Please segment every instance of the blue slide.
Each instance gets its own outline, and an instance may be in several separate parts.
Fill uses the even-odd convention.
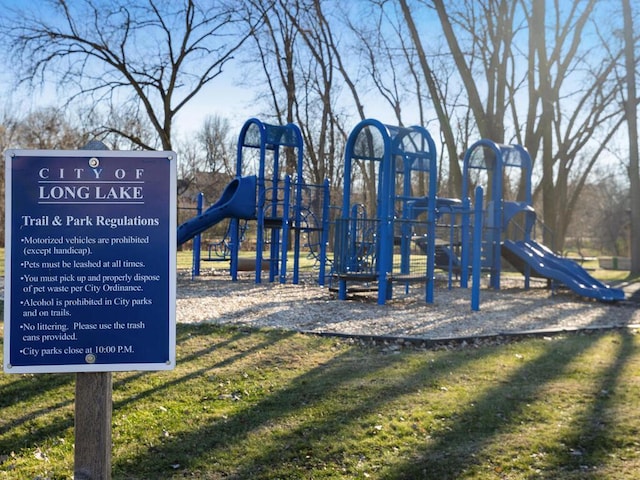
[[[187,241],[223,220],[227,218],[250,219],[254,219],[256,215],[256,176],[248,176],[235,178],[225,188],[219,200],[208,208],[205,212],[187,221],[179,226],[177,230],[177,244],[180,245]]]
[[[523,273],[526,265],[530,267],[532,275],[548,278],[560,282],[575,292],[583,296],[606,302],[625,300],[624,290],[613,288],[595,279],[582,267],[572,260],[559,256],[546,247],[534,241],[518,241],[504,240],[502,252],[504,257],[515,267]]]

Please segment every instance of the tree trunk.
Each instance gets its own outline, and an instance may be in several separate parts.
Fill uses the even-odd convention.
[[[542,139],[541,157],[542,163],[542,200],[544,221],[551,230],[545,230],[543,234],[543,242],[554,250],[556,247],[552,232],[557,231],[557,199],[555,195],[554,175],[553,168],[554,161],[553,148],[553,97],[549,74],[549,64],[546,51],[545,16],[545,2],[533,2],[532,17],[530,23],[530,41],[534,46],[533,51],[537,57],[538,73],[538,87],[542,101],[541,115],[539,121],[540,135]]]
[[[622,0],[624,21],[625,53],[627,95],[625,105],[625,109],[628,128],[629,142],[629,166],[628,171],[630,183],[630,195],[631,199],[630,212],[631,216],[630,223],[630,240],[631,274],[636,275],[640,274],[640,175],[639,166],[638,135],[636,88],[636,83],[633,22],[631,5],[629,0]]]
[[[457,197],[461,196],[462,184],[462,175],[456,145],[455,137],[451,126],[452,122],[450,117],[446,115],[446,110],[442,104],[443,100],[440,95],[437,84],[430,66],[414,21],[408,6],[406,0],[401,0],[400,3],[404,17],[410,32],[413,43],[417,51],[420,64],[440,125],[449,159],[449,190],[448,194]]]

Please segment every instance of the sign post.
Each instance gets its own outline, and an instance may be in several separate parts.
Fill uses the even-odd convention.
[[[172,369],[175,365],[176,164],[174,152],[134,152],[101,150],[45,151],[10,150],[6,152],[5,329],[4,372],[11,373],[79,372],[93,375],[77,375],[76,416],[87,416],[86,435],[91,436],[95,428],[108,429],[109,439],[84,438],[80,443],[76,434],[76,458],[89,445],[104,440],[110,450],[111,414],[111,375],[97,372]],[[77,478],[109,478],[99,471],[110,470],[110,457],[103,465],[78,474]],[[108,400],[96,398],[96,392],[108,390]],[[76,418],[76,429],[84,428]],[[83,401],[85,395],[94,396]]]
[[[75,419],[74,480],[111,480],[112,402],[112,372],[97,372],[95,373],[80,373],[76,374]]]

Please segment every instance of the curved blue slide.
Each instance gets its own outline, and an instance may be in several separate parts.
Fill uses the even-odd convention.
[[[187,221],[179,226],[177,230],[177,244],[180,245],[207,229],[228,218],[249,219],[255,219],[256,213],[256,190],[257,176],[248,176],[233,179],[225,188],[219,200],[201,214]]]
[[[575,292],[583,296],[605,302],[610,302],[624,300],[625,296],[623,290],[614,288],[602,283],[594,278],[583,268],[572,260],[559,256],[546,247],[534,241],[517,241],[505,240],[503,244],[503,255],[517,268],[523,273],[525,264],[529,266],[533,274],[560,282]]]

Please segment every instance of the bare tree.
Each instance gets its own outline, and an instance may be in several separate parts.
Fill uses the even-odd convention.
[[[203,192],[208,200],[212,200],[218,197],[226,185],[235,175],[235,138],[232,138],[230,125],[228,120],[216,115],[206,117],[202,126],[198,131],[191,135],[178,141],[178,145],[180,153],[178,166],[179,194],[185,193],[189,196],[195,197],[197,193]]]
[[[448,167],[449,176],[448,181],[448,195],[461,196],[462,174],[458,158],[458,149],[453,128],[452,114],[448,111],[446,98],[443,94],[443,85],[447,85],[447,81],[439,83],[430,62],[413,18],[413,14],[405,0],[400,0],[402,13],[408,27],[413,44],[416,50],[424,81],[430,94],[435,112],[440,123],[440,129],[449,158]]]
[[[509,69],[512,64],[514,38],[517,32],[516,23],[516,2],[504,0],[490,0],[482,2],[463,2],[464,8],[449,11],[442,0],[433,0],[433,5],[437,13],[446,40],[458,70],[460,80],[464,85],[470,108],[474,115],[480,136],[484,138],[490,138],[499,143],[505,142],[505,121],[510,104],[513,99],[508,96],[508,87],[510,78]],[[470,44],[466,46],[466,54],[459,39],[461,30],[470,37]],[[484,82],[477,81],[480,75]],[[480,90],[484,84],[485,92]]]
[[[524,8],[530,30],[529,57],[529,101],[524,142],[534,159],[541,162],[542,177],[538,190],[542,195],[544,221],[555,234],[555,249],[562,250],[565,236],[582,189],[606,147],[623,121],[621,109],[616,105],[617,82],[615,78],[615,67],[621,55],[621,50],[614,51],[612,56],[606,54],[609,37],[586,40],[588,28],[595,22],[596,0],[585,2],[574,1],[565,11],[557,3],[550,15],[558,21],[549,29],[554,36],[548,39],[545,20],[549,17],[545,2],[531,2],[531,8]]]
[[[264,79],[264,85],[275,120],[282,124],[292,122],[300,127],[304,142],[305,180],[318,185],[326,178],[330,178],[334,186],[341,182],[340,158],[345,136],[344,117],[337,106],[337,99],[340,84],[335,73],[340,71],[340,54],[335,42],[333,29],[335,25],[326,15],[323,0],[277,0],[273,3],[267,0],[247,0],[247,5],[264,13],[266,19],[262,28],[256,30],[254,38],[258,54],[252,57],[257,60]],[[291,172],[293,166],[289,164],[288,168]]]
[[[38,85],[50,82],[57,83],[61,97],[68,101],[79,99],[85,103],[90,102],[97,107],[104,105],[127,105],[144,113],[158,136],[163,149],[172,149],[172,126],[175,117],[185,105],[218,76],[252,32],[255,21],[239,18],[233,3],[215,2],[152,0],[133,2],[125,0],[81,0],[73,2],[53,0],[51,9],[44,9],[42,2],[35,8],[24,7],[6,11],[0,32],[3,48],[10,52],[21,82]],[[106,129],[146,149],[154,148],[132,133],[107,123]]]
[[[87,130],[78,126],[76,122],[68,118],[64,113],[53,107],[47,107],[29,113],[21,118],[5,112],[0,116],[0,151],[4,152],[7,148],[38,149],[61,149],[74,150],[85,144],[90,136]],[[0,178],[0,196],[4,196],[5,186],[3,174]],[[0,223],[0,244],[4,243],[4,222]],[[0,218],[4,218],[5,208],[4,201],[0,205]],[[4,165],[4,156],[2,156],[0,162]]]
[[[264,23],[261,28],[255,30],[253,37],[258,54],[252,58],[259,61],[264,78],[269,100],[268,104],[274,110],[271,116],[279,124],[296,123],[297,80],[295,60],[295,46],[298,30],[290,20],[288,13],[290,7],[296,14],[300,6],[295,2],[290,5],[284,0],[248,0],[245,7],[247,12],[258,11],[265,19]],[[288,148],[285,152],[285,168],[288,174],[292,174],[295,170],[297,161],[294,152]]]
[[[400,0],[407,23],[411,28],[411,20],[433,8],[437,14],[444,37],[457,70],[457,78],[439,78],[427,61],[427,53],[419,53],[426,85],[435,82],[430,91],[435,108],[440,106],[439,120],[455,118],[441,106],[447,104],[452,111],[461,108],[472,112],[478,135],[500,143],[512,141],[525,145],[541,173],[541,180],[535,193],[542,196],[542,210],[544,221],[554,233],[555,247],[560,250],[579,195],[608,142],[615,133],[622,120],[621,112],[615,101],[616,87],[614,68],[619,57],[608,55],[606,48],[595,36],[586,41],[588,35],[595,30],[596,1],[549,2],[524,0],[513,2],[506,0],[463,1],[454,3],[432,0],[414,3],[413,8],[424,7],[420,12],[410,10],[406,1]],[[466,94],[466,105],[441,95],[441,88],[449,82],[457,82],[463,86]],[[413,33],[414,45],[420,47],[424,35],[416,28]],[[452,143],[451,134],[446,138],[446,143]],[[544,241],[553,244],[548,236]]]
[[[125,105],[108,104],[106,108],[99,111],[94,106],[87,106],[80,113],[82,121],[94,139],[101,140],[110,150],[126,150],[157,149],[162,148],[161,142],[147,116],[136,108],[129,108]]]
[[[2,113],[0,117],[0,151],[4,152],[7,149],[15,146],[14,137],[17,124],[17,120],[5,110]],[[5,191],[5,175],[0,175],[0,197],[4,199]],[[4,248],[5,230],[5,223],[3,220],[0,224],[0,243]],[[0,218],[5,219],[5,202],[0,202]],[[5,167],[4,162],[5,158],[3,154],[0,158],[0,162],[3,172]]]
[[[301,7],[307,14],[296,17],[290,13],[289,17],[299,32],[306,51],[306,55],[311,61],[302,78],[302,93],[296,114],[296,122],[306,126],[302,130],[305,143],[309,147],[306,151],[307,165],[312,174],[312,181],[318,185],[326,178],[333,178],[334,182],[342,179],[341,170],[341,155],[347,134],[344,123],[345,116],[337,104],[337,99],[341,84],[337,77],[339,72],[346,73],[341,65],[342,57],[334,36],[335,23],[327,16],[323,2],[319,0],[311,0],[305,5],[303,1]]]
[[[14,120],[11,147],[13,148],[58,150],[74,150],[79,148],[89,140],[89,132],[81,129],[66,117],[63,112],[53,107],[48,107],[28,113],[24,118]]]
[[[395,125],[404,126],[403,109],[413,98],[408,97],[412,88],[411,77],[405,75],[404,61],[397,61],[402,60],[404,55],[410,55],[409,49],[402,50],[402,44],[405,38],[402,27],[398,23],[393,11],[389,13],[385,7],[374,0],[366,11],[363,6],[363,14],[355,16],[357,20],[350,20],[350,27],[355,36],[355,43],[360,54],[363,76],[367,76],[373,87],[373,93],[382,101],[388,104],[396,119]]]
[[[584,228],[585,224],[591,226],[590,234],[600,241],[600,250],[616,255],[624,255],[629,246],[624,234],[629,226],[629,220],[627,212],[629,205],[629,195],[628,186],[623,184],[621,177],[603,174],[601,179],[595,184],[588,186],[585,191],[591,191],[593,196],[583,208],[588,211],[583,212],[582,218],[574,221],[572,227],[576,227],[578,231]]]
[[[197,135],[197,143],[203,147],[205,154],[203,165],[201,170],[216,173],[231,178],[235,172],[235,151],[229,121],[225,118],[215,115],[205,117],[203,125]]]

